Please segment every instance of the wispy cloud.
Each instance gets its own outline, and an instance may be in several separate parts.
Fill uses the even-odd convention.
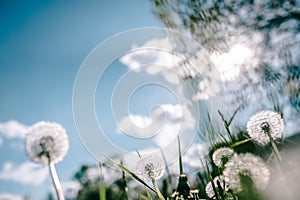
[[[39,185],[43,183],[47,177],[48,175],[48,171],[47,167],[41,166],[31,162],[28,161],[20,164],[18,164],[11,162],[5,162],[0,173],[0,179],[5,180],[9,180],[17,182],[23,184],[35,185]]]
[[[64,196],[67,199],[76,199],[78,192],[81,188],[81,186],[79,182],[75,181],[70,181],[68,182],[63,182],[61,183]],[[54,192],[54,187],[53,189],[53,194]]]
[[[18,195],[13,194],[9,193],[4,193],[0,192],[0,199],[3,200],[23,200],[24,198]]]
[[[3,143],[3,140],[4,139],[0,138],[0,147]]]
[[[24,138],[26,133],[28,132],[29,128],[29,126],[24,125],[20,123],[19,122],[14,120],[9,120],[11,121],[4,122],[0,122],[0,133],[4,135],[9,138]]]
[[[170,104],[163,104],[153,110],[151,114],[152,119],[147,116],[138,115],[130,114],[126,116],[119,122],[119,126],[120,130],[124,130],[128,133],[135,136],[143,138],[148,138],[146,137],[154,136],[154,140],[157,145],[161,147],[168,145],[170,141],[176,139],[177,135],[180,131],[191,131],[195,125],[195,120],[185,105],[181,105],[177,104],[174,105]],[[146,131],[147,126],[152,126],[150,130],[154,130],[152,131]],[[147,135],[148,132],[152,133],[152,135]]]

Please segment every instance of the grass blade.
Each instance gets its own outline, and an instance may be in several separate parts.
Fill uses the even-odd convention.
[[[139,158],[141,158],[141,156],[138,150],[139,149],[136,149],[137,155],[138,153]]]
[[[231,117],[228,122],[228,125],[229,127],[232,122],[237,113],[241,108],[243,104],[240,104],[237,109],[236,109]]]
[[[125,196],[121,195],[123,196],[122,199],[123,200],[128,200],[128,195],[129,197],[128,193],[128,189],[126,179],[124,170],[122,170],[122,175],[123,189],[122,187],[124,195]],[[122,161],[121,164],[123,164]]]
[[[103,174],[102,169],[102,164],[100,161],[99,163],[100,179],[99,192],[99,196],[100,200],[106,200],[106,190],[104,182]]]
[[[220,112],[222,111],[218,110],[218,114],[220,115],[223,122],[226,130],[231,140],[232,142],[233,140],[233,138],[229,128],[229,124],[222,113]]]
[[[104,185],[102,183],[99,187],[99,190],[100,200],[106,200],[106,189]]]
[[[181,151],[180,140],[179,136],[177,136],[178,142],[178,147],[179,159],[179,163],[180,175],[184,174],[183,173],[182,158]]]
[[[248,138],[243,140],[242,140],[235,143],[230,146],[232,148],[240,145],[248,142],[252,140],[252,138]]]
[[[172,180],[170,170],[166,159],[165,155],[163,151],[164,150],[160,148],[161,153],[163,158],[164,163],[165,163],[167,175],[169,177],[167,178],[168,184],[172,185]]]
[[[209,167],[206,161],[206,166],[209,178],[210,182],[211,182],[213,189],[213,190],[215,194],[216,199],[219,200],[219,196],[217,192],[216,187],[215,187],[213,179],[209,169]]]
[[[125,165],[120,164],[111,158],[105,155],[104,155],[105,157],[116,165],[122,170],[128,174],[133,178],[142,184],[149,189],[155,193],[157,192],[152,188],[144,181],[138,177],[135,173],[132,172],[124,166]]]

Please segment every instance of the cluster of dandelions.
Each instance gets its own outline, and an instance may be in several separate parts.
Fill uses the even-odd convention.
[[[238,192],[242,191],[242,186],[241,176],[249,177],[253,182],[256,188],[261,190],[267,187],[270,179],[270,170],[261,158],[250,153],[240,154],[236,154],[231,148],[223,147],[216,150],[213,154],[213,161],[217,167],[224,166],[223,175],[218,176],[214,178],[214,180],[208,183],[205,188],[207,196],[211,198],[215,198],[217,194],[215,194],[215,190],[218,192],[223,189],[226,193],[230,188],[234,192]],[[220,158],[227,157],[225,162]],[[227,196],[231,197],[229,196],[231,195],[227,193]]]
[[[213,184],[217,192],[219,188],[226,191],[230,189],[234,192],[241,192],[243,189],[243,184],[241,178],[242,176],[250,178],[252,182],[257,189],[262,190],[266,188],[269,183],[270,179],[270,170],[261,158],[250,153],[240,154],[236,154],[231,148],[227,147],[223,147],[214,151],[212,158],[213,161],[216,166],[225,170],[221,171],[222,175],[215,177],[213,181],[209,182],[206,187],[206,192],[208,197],[213,198],[217,195],[213,188]],[[271,143],[275,153],[279,159],[280,158],[280,154],[274,141],[282,136],[284,129],[284,124],[283,120],[279,114],[273,111],[262,111],[255,114],[251,117],[247,123],[247,130],[249,135],[252,139],[260,144],[264,145],[268,143]],[[221,182],[225,183],[222,186]]]
[[[69,148],[69,144],[68,137],[64,128],[60,124],[52,122],[46,122],[42,121],[35,124],[31,127],[29,132],[26,136],[26,149],[27,153],[32,160],[38,163],[48,165],[55,189],[57,196],[58,200],[63,200],[64,198],[61,187],[55,168],[54,163],[61,161],[66,154]]]
[[[235,195],[242,191],[244,188],[250,186],[247,184],[252,184],[256,189],[261,190],[265,189],[269,183],[271,174],[269,169],[261,158],[250,153],[238,154],[232,149],[228,147],[222,147],[215,150],[212,156],[213,163],[218,167],[219,174],[205,186],[205,191],[208,197],[212,199],[222,196],[222,199],[236,199]],[[271,143],[274,149],[274,140],[280,137],[283,132],[284,126],[283,120],[278,113],[271,111],[262,111],[252,116],[247,124],[247,130],[251,138],[261,144]],[[144,180],[147,181],[151,180],[158,195],[161,200],[164,198],[157,187],[156,180],[162,177],[164,172],[164,168],[161,159],[152,155],[152,156],[141,158],[137,164],[136,169],[136,174]],[[171,197],[175,197],[177,200],[177,196],[172,194]],[[249,183],[248,180],[252,180]]]

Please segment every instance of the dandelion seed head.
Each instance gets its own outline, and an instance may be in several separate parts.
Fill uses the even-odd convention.
[[[252,116],[249,120],[247,124],[247,130],[252,139],[259,143],[264,144],[265,144],[271,141],[267,133],[268,131],[273,139],[281,138],[280,137],[283,132],[284,128],[284,124],[283,120],[279,114],[275,112],[271,111],[261,111]]]
[[[225,164],[224,161],[224,160],[229,159],[233,156],[235,152],[234,151],[234,150],[228,147],[221,147],[214,151],[213,155],[212,156],[213,162],[214,162],[216,166],[221,167]]]
[[[164,172],[163,162],[162,161],[159,157],[152,155],[151,156],[145,157],[140,159],[138,163],[137,162],[136,171],[137,175],[141,177],[143,180],[147,180],[158,179],[162,177]]]
[[[68,137],[64,128],[60,125],[56,123],[50,122],[43,122],[43,121],[35,124],[30,128],[29,132],[26,136],[26,149],[27,153],[31,158],[34,161],[38,163],[43,164],[55,163],[61,161],[68,151],[69,145]]]
[[[238,155],[235,154],[225,165],[225,169],[223,173],[223,174],[225,178],[225,182],[228,183],[229,188],[233,190],[238,192],[242,190],[242,187],[240,179],[240,175],[243,175],[251,178],[256,188],[260,189],[264,189],[268,185],[270,178],[270,173],[269,169],[261,158],[250,153],[247,153]]]
[[[219,186],[218,183],[219,183],[222,189],[226,191],[228,191],[229,187],[228,189],[228,184],[226,184],[224,177],[224,176],[220,175],[222,176],[218,176],[214,178],[213,182],[215,187],[217,191],[219,190]],[[209,198],[215,198],[216,195],[215,194],[213,187],[212,182],[210,182],[206,185],[205,189],[206,193]]]

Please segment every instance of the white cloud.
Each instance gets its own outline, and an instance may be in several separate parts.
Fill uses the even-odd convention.
[[[28,132],[29,128],[29,126],[24,125],[14,120],[9,120],[11,121],[4,122],[0,122],[0,133],[5,135],[6,137],[11,138],[24,138],[26,133]]]
[[[122,118],[120,122],[118,122],[118,129],[124,131],[128,134],[136,137],[143,138],[153,137],[153,141],[160,147],[163,148],[167,146],[172,141],[174,141],[179,134],[184,135],[190,136],[190,133],[193,132],[196,125],[196,119],[186,105],[174,104],[176,105],[168,104],[164,104],[157,107],[155,107],[151,113],[151,119],[147,116],[138,115],[130,114]]]
[[[8,162],[4,163],[3,167],[0,173],[0,179],[5,180],[9,180],[24,184],[35,185],[39,185],[44,182],[48,175],[48,171],[47,167],[43,166],[27,161],[18,165],[18,164],[12,162]]]
[[[188,63],[184,54],[179,53],[180,50],[175,51],[178,45],[171,41],[169,37],[158,39],[153,39],[148,41],[140,47],[136,49],[121,57],[119,61],[125,65],[131,70],[135,72],[139,72],[143,70],[149,75],[154,75],[160,73],[167,82],[174,84],[178,84],[180,83],[178,78],[181,77],[182,78],[191,76],[192,78],[198,74],[199,70],[196,66],[192,66],[190,62]],[[170,50],[174,50],[174,51],[166,51],[166,49]],[[194,61],[193,64],[197,64]]]
[[[1,192],[0,195],[0,200],[23,200],[24,198],[18,195],[13,194],[9,193],[5,193]]]
[[[150,119],[148,116],[144,116],[140,115],[130,114],[122,119],[119,123],[119,129],[125,131],[129,134],[141,138],[145,138],[156,135],[154,141],[161,147],[166,145],[171,140],[175,138],[180,129],[181,124],[182,112],[180,104],[173,105],[169,104],[164,104],[154,108]],[[129,123],[132,121],[134,123]],[[150,129],[146,128],[150,127]]]
[[[129,117],[130,120],[136,125],[142,128],[144,128],[150,125],[152,121],[151,118],[150,118],[147,116],[143,116],[134,114],[130,114]]]
[[[215,53],[210,56],[210,57],[216,66],[220,73],[223,81],[229,81],[233,80],[239,76],[241,66],[247,62],[245,61],[253,60],[254,53],[248,48],[242,45],[238,44],[232,47],[228,53],[221,53],[223,54]]]
[[[171,64],[175,65],[176,61],[172,59],[175,57],[171,54],[158,47],[165,47],[164,49],[168,49],[169,48],[173,49],[174,48],[168,37],[163,38],[159,39],[156,38],[148,41],[138,48],[136,45],[131,48],[135,50],[126,54],[120,58],[120,62],[127,66],[130,69],[136,71],[136,72],[140,70],[142,65],[149,64],[161,64],[167,66]]]
[[[0,138],[0,147],[3,143],[3,140],[4,139]]]
[[[220,91],[220,89],[217,83],[217,82],[212,81],[208,81],[208,79],[204,79],[204,80],[198,82],[198,91],[194,94],[192,98],[194,101],[199,100],[208,100],[213,97],[217,95]]]
[[[222,81],[230,79],[237,76],[239,73],[239,69],[237,66],[241,64],[252,55],[249,49],[241,45],[237,45],[232,48],[230,52],[221,55],[217,54],[212,54],[211,57],[214,63],[209,59],[210,55],[205,51],[194,44],[190,43],[186,46],[182,46],[178,43],[174,42],[171,37],[166,36],[165,38],[159,39],[153,39],[148,41],[142,45],[135,49],[129,53],[121,57],[119,61],[128,67],[129,70],[136,72],[139,77],[143,71],[147,76],[160,74],[163,79],[170,84],[178,85],[182,84],[182,80],[188,80],[193,77],[193,83],[195,83],[195,91],[193,96],[193,100],[206,100],[217,95],[221,92]],[[183,52],[189,52],[190,57],[186,58],[186,56]],[[168,49],[173,51],[171,52],[165,51],[161,49]],[[214,64],[218,66],[215,70]],[[159,66],[165,66],[163,67],[157,67]]]
[[[157,64],[170,67],[174,67],[178,66],[181,61],[182,63],[182,59],[179,57],[166,51],[165,51],[158,49],[151,49],[143,48],[136,51],[130,52],[131,53],[125,55],[120,58],[120,62],[127,66],[130,70],[132,70],[136,72],[140,71],[145,65],[152,64]],[[150,74],[155,74],[159,72],[154,68],[148,68],[147,71]]]
[[[70,181],[68,182],[62,182],[61,184],[64,196],[67,199],[76,199],[78,192],[81,188],[81,186],[79,182],[75,181]],[[54,193],[54,188],[53,191]]]

